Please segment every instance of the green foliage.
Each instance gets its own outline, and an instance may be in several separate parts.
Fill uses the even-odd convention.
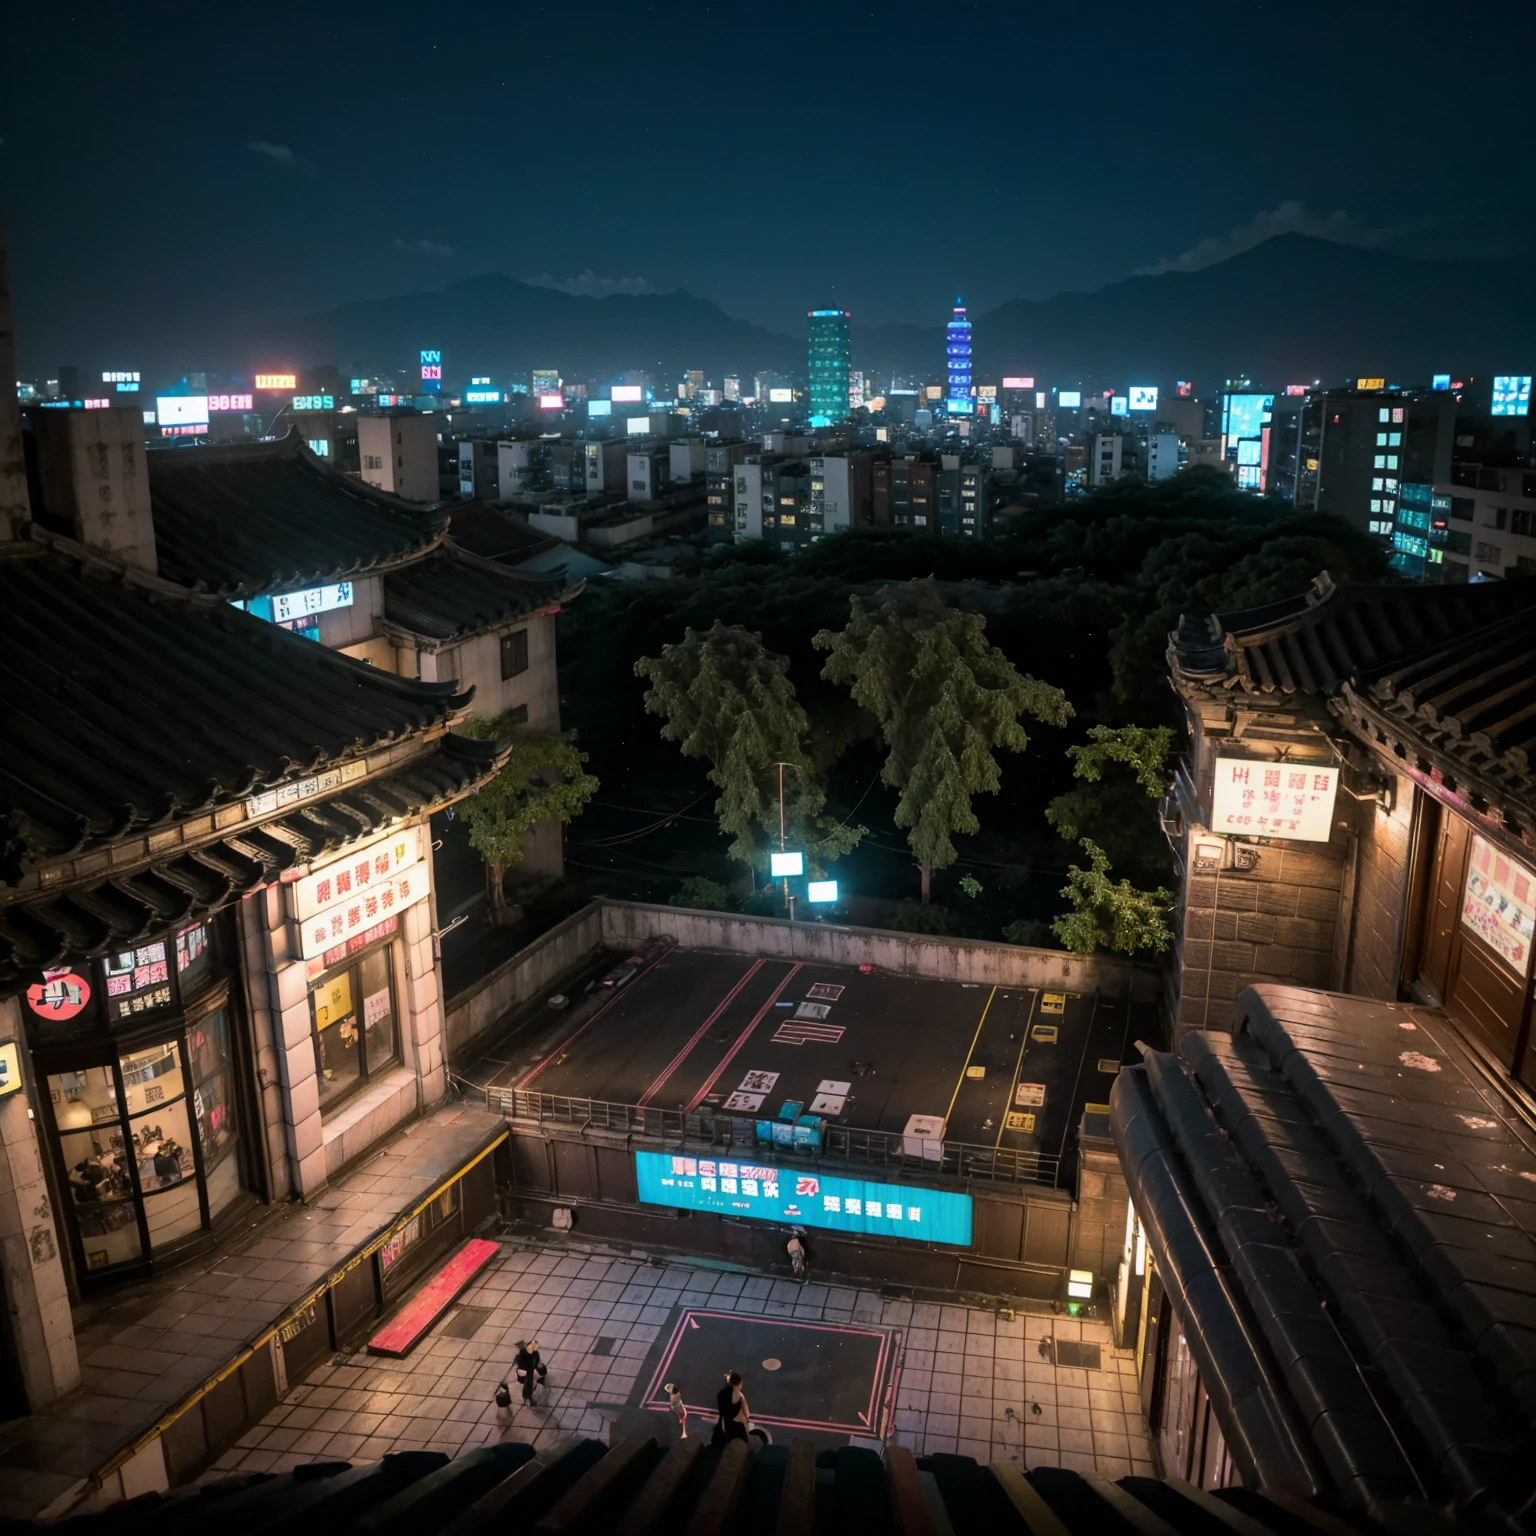
[[[973,900],[981,895],[984,889],[980,881],[972,875],[967,874],[960,879],[959,886],[962,892]]]
[[[1024,947],[1039,948],[1058,948],[1052,930],[1052,925],[1044,919],[1015,919],[1002,929],[1004,939],[1010,943]]]
[[[940,904],[905,899],[899,903],[890,921],[890,926],[898,931],[944,937],[960,937],[965,935],[966,925],[959,914]]]
[[[693,876],[684,881],[679,890],[669,898],[669,904],[682,907],[716,911],[729,911],[733,909],[732,894],[726,886],[707,877]]]
[[[872,714],[889,751],[880,777],[900,794],[894,824],[908,830],[908,840],[923,875],[923,896],[927,899],[931,870],[948,867],[958,856],[951,837],[956,833],[975,833],[981,827],[970,802],[975,794],[996,793],[1001,784],[997,750],[1024,751],[1029,739],[1018,719],[1021,714],[1062,726],[1073,712],[1062,691],[1018,672],[1006,656],[985,638],[986,620],[980,614],[950,606],[929,581],[884,590],[873,602],[854,595],[850,621],[842,631],[822,630],[814,638],[815,647],[830,652],[822,676],[848,687],[855,702]]]
[[[1090,860],[1087,870],[1075,865],[1068,869],[1068,884],[1060,891],[1072,908],[1050,926],[1067,950],[1088,955],[1102,948],[1128,955],[1144,950],[1160,953],[1172,942],[1165,911],[1173,901],[1172,891],[1162,888],[1147,891],[1134,888],[1128,880],[1112,881],[1109,877],[1110,864],[1106,853],[1086,837],[1080,841]]]
[[[813,862],[832,861],[856,845],[864,829],[846,827],[824,816],[825,797],[805,744],[810,724],[788,677],[788,659],[768,652],[759,634],[716,620],[708,631],[687,630],[682,641],[664,646],[659,657],[643,657],[634,664],[635,674],[649,681],[645,709],[663,718],[662,736],[677,743],[684,755],[709,761],[708,779],[720,792],[714,808],[722,831],[731,838],[730,856],[754,867],[766,867],[770,848],[778,846],[782,781],[786,835]]]
[[[1132,768],[1137,781],[1149,796],[1156,798],[1162,793],[1166,783],[1165,763],[1174,737],[1171,728],[1157,727],[1096,725],[1090,728],[1088,744],[1068,747],[1068,756],[1073,760],[1075,776],[1095,783],[1101,780],[1105,766],[1110,763],[1118,763]]]
[[[534,730],[514,723],[509,713],[489,719],[470,716],[455,726],[459,733],[480,739],[513,743],[511,759],[495,777],[459,804],[458,810],[468,823],[470,845],[480,854],[487,867],[489,892],[498,917],[505,913],[503,881],[507,868],[523,859],[525,838],[534,825],[551,820],[568,825],[599,789],[599,780],[583,770],[588,756],[576,747],[576,734]]]

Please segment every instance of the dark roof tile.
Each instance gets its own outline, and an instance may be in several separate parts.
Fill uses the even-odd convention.
[[[521,575],[490,560],[465,553],[449,545],[384,577],[385,621],[409,633],[436,641],[446,641],[504,624],[557,605],[560,599],[580,590],[559,577]]]
[[[282,440],[209,448],[152,450],[147,458],[159,569],[168,580],[235,599],[302,589],[381,572],[434,548],[449,524],[446,511],[420,507],[376,490],[314,458],[294,432]]]

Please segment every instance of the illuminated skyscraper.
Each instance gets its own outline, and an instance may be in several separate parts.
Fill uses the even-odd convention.
[[[823,309],[809,312],[810,426],[825,427],[846,420],[850,409],[849,391],[851,356],[850,313],[837,309]]]
[[[948,410],[951,414],[968,414],[973,413],[971,363],[971,324],[966,317],[966,309],[957,301],[952,318],[947,328]]]

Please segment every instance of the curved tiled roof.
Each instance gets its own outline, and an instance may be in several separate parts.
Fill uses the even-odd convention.
[[[384,578],[384,618],[392,625],[432,640],[444,641],[505,624],[557,603],[560,598],[574,594],[572,586],[562,578],[525,575],[454,548],[450,544]]]
[[[90,559],[25,544],[0,555],[0,860],[0,883],[28,867],[240,800],[254,791],[444,727],[470,700],[453,685],[399,678],[319,646],[218,601],[190,596],[154,579],[134,577]]]
[[[1247,693],[1330,694],[1357,672],[1387,666],[1536,605],[1536,581],[1448,586],[1337,586],[1322,572],[1310,591],[1255,610],[1200,618],[1184,617],[1170,639],[1169,659],[1182,683],[1207,690],[1236,690]]]
[[[166,579],[233,599],[302,589],[383,571],[433,549],[449,525],[447,512],[422,508],[376,490],[319,462],[292,433],[278,441],[209,448],[151,450],[147,459],[159,570]]]
[[[282,817],[232,831],[215,842],[160,858],[93,883],[30,902],[0,905],[0,987],[71,956],[98,956],[160,936],[168,927],[206,915],[298,865],[314,861],[414,815],[434,810],[467,794],[499,767],[509,749],[497,744],[447,734],[431,749],[389,775],[349,785],[324,800],[314,800]]]

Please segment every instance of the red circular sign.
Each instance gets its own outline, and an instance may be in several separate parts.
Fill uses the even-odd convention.
[[[92,994],[90,985],[85,977],[70,971],[45,972],[45,981],[30,987],[26,995],[29,1006],[37,1014],[49,1019],[67,1020],[76,1016],[89,1004]]]

